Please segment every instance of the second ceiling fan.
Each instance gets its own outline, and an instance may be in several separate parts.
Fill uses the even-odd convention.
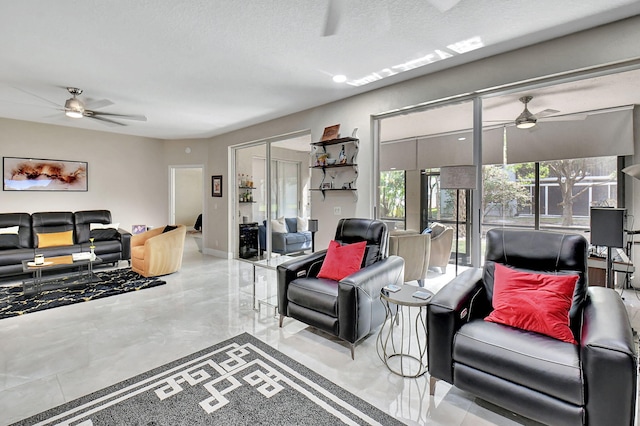
[[[513,120],[484,120],[488,123],[500,123],[504,125],[510,123],[520,129],[529,129],[535,126],[538,121],[567,121],[584,120],[587,116],[583,114],[571,114],[556,116],[552,116],[561,112],[554,109],[545,109],[534,114],[529,111],[528,104],[534,97],[530,95],[519,97],[519,101],[524,104],[524,108],[520,115]]]

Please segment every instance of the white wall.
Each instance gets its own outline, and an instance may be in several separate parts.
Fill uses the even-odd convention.
[[[314,192],[312,196],[312,216],[319,219],[319,231],[316,235],[316,247],[325,247],[333,236],[339,217],[373,217],[373,189],[374,175],[371,115],[443,98],[540,77],[637,58],[640,58],[640,16],[630,19],[503,54],[397,84],[350,98],[215,137],[210,140],[209,167],[228,175],[227,146],[310,129],[313,140],[320,140],[324,127],[340,122],[343,135],[349,135],[354,127],[360,128],[358,135],[361,141],[359,155],[358,202],[348,193],[331,194],[324,202],[320,193]],[[229,232],[219,227],[211,230],[211,239],[219,242],[219,248],[226,250]],[[334,215],[335,206],[341,207],[341,215]],[[218,199],[210,202],[212,209],[220,201],[227,201]]]
[[[168,182],[164,156],[164,142],[159,140],[58,126],[5,119],[0,119],[0,155],[5,156],[83,161],[88,162],[88,192],[42,192],[0,191],[0,213],[16,212],[61,211],[72,211],[96,209],[106,209],[111,211],[113,221],[119,223],[122,228],[130,230],[132,224],[162,225],[167,223],[167,196]]]

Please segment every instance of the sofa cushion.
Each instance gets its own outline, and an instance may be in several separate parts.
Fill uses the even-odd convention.
[[[74,230],[74,214],[71,212],[38,212],[32,214],[33,247],[38,247],[38,242],[37,233],[53,233]],[[88,237],[88,229],[87,231],[87,239]]]
[[[5,235],[9,234],[16,235],[19,233],[19,228],[20,228],[17,224],[16,226],[12,226],[8,227],[0,228],[0,235]]]
[[[111,214],[109,210],[86,210],[84,211],[80,211],[73,213],[75,226],[76,240],[79,243],[85,243],[89,241],[89,238],[93,237],[90,231],[96,229],[102,229],[110,227],[117,229],[120,225],[117,223],[113,224]]]
[[[579,355],[579,346],[536,333],[480,320],[474,320],[462,326],[456,336],[453,351],[454,363],[460,363],[525,387],[577,405],[583,405],[585,401]]]
[[[118,234],[118,230],[113,228],[108,228],[104,229],[94,229],[90,231],[90,238],[92,238],[96,241],[105,241],[112,240],[116,239]]]
[[[21,248],[20,247],[18,235],[19,234],[0,234],[0,250],[13,249]]]
[[[295,304],[330,316],[336,318],[338,314],[337,310],[338,288],[338,282],[330,279],[314,278],[299,278],[292,281],[289,285],[287,292],[287,299],[291,302]]]
[[[308,231],[309,229],[308,219],[300,217],[297,217],[296,226],[296,232]]]
[[[38,243],[37,247],[40,248],[56,247],[65,246],[69,246],[73,245],[73,230],[68,231],[47,233],[38,233],[37,236]]]
[[[351,274],[360,270],[366,246],[366,241],[342,246],[337,242],[332,240],[330,243],[320,270],[317,275],[318,278],[325,278],[339,281]]]
[[[430,224],[430,226],[426,229],[430,229],[430,233],[431,233],[433,238],[435,238],[440,235],[440,234],[446,230],[446,226],[438,222],[434,222]]]
[[[93,245],[94,247],[94,252],[98,255],[117,253],[121,252],[122,245],[120,240],[114,239],[102,241],[94,241]],[[81,251],[90,251],[91,243],[85,243],[81,245]]]
[[[281,218],[277,219],[272,219],[271,222],[271,226],[272,232],[283,233],[287,233],[288,231],[285,222],[284,218]]]
[[[3,250],[0,256],[0,266],[13,265],[20,265],[23,260],[33,260],[34,256],[34,249],[16,248],[18,249],[9,249]]]
[[[16,225],[10,227],[0,228],[0,249],[9,249],[20,248],[18,235],[20,226]]]
[[[17,236],[18,244],[17,248],[33,248],[32,233],[32,226],[31,215],[27,213],[0,213],[0,228],[13,228],[17,225],[19,227]],[[9,245],[13,245],[15,241],[15,237],[5,238],[4,245],[8,248]]]
[[[576,343],[569,326],[569,312],[576,283],[579,279],[578,275],[557,275],[525,272],[511,269],[496,262],[494,276],[494,292],[492,303],[494,309],[485,320],[503,324],[526,330],[533,331],[553,337],[569,343]]]
[[[285,218],[284,220],[286,225],[287,231],[291,233],[295,233],[299,231],[297,225],[297,219],[298,218],[295,217],[291,218]]]
[[[310,241],[310,233],[307,233],[297,232],[295,233],[288,233],[284,236],[285,242],[288,245],[301,244],[305,242],[306,241]]]

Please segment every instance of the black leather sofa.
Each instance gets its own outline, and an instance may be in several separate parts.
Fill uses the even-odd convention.
[[[587,241],[580,235],[535,231],[492,229],[487,234],[486,258],[484,268],[465,271],[441,289],[432,299],[428,309],[428,366],[431,377],[430,389],[432,396],[439,378],[483,399],[534,420],[551,425],[634,425],[637,367],[635,344],[627,313],[619,295],[612,289],[587,287]],[[538,333],[482,320],[491,312],[496,262],[520,270],[552,274],[578,274],[579,278],[574,290],[569,313],[570,327],[577,344],[569,343]]]
[[[402,285],[404,273],[404,260],[397,256],[388,256],[388,231],[385,223],[377,220],[353,218],[339,220],[334,240],[342,244],[350,244],[366,240],[366,249],[360,270],[349,275],[338,281],[317,277],[328,250],[319,251],[299,259],[294,259],[277,267],[279,324],[282,328],[284,317],[291,317],[337,337],[349,344],[353,359],[355,344],[378,328],[385,319],[385,311],[380,299],[380,290],[387,284]]]
[[[90,223],[107,224],[112,223],[110,210],[88,210],[90,211],[66,212],[11,213],[0,214],[0,228],[19,227],[17,235],[0,234],[0,277],[4,277],[23,274],[22,261],[34,259],[35,254],[42,254],[46,257],[69,255],[80,252],[88,252],[90,244],[89,238],[94,237],[95,253],[106,263],[115,263],[121,260],[130,260],[130,242],[131,234],[123,229],[90,229]],[[64,231],[73,231],[73,244],[55,247],[39,248],[37,234],[42,233],[51,233]]]

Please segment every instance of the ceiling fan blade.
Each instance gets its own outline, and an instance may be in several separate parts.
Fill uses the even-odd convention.
[[[543,117],[559,113],[560,111],[552,109],[546,109],[534,114],[534,117],[537,119]]]
[[[108,126],[126,126],[126,124],[122,123],[102,117],[93,115],[85,115],[86,118],[97,120]]]
[[[85,116],[89,116],[93,118],[100,116],[101,117],[110,117],[129,120],[142,121],[146,122],[147,120],[146,116],[142,115],[134,115],[120,114],[104,112],[95,111],[89,110],[85,110]]]
[[[565,115],[549,117],[544,117],[539,120],[540,121],[546,122],[555,121],[582,121],[587,119],[588,115],[589,114],[569,114]]]
[[[46,102],[49,104],[54,106],[58,108],[63,108],[63,105],[57,103],[50,100],[28,91],[15,86],[11,86],[13,87],[17,90]]]
[[[95,109],[103,108],[114,104],[113,102],[107,99],[103,99],[99,100],[87,100],[85,103],[85,108],[90,110]]]
[[[322,35],[324,37],[335,35],[340,21],[341,9],[341,4],[342,0],[328,0],[327,7],[327,11],[325,19],[325,23]]]

